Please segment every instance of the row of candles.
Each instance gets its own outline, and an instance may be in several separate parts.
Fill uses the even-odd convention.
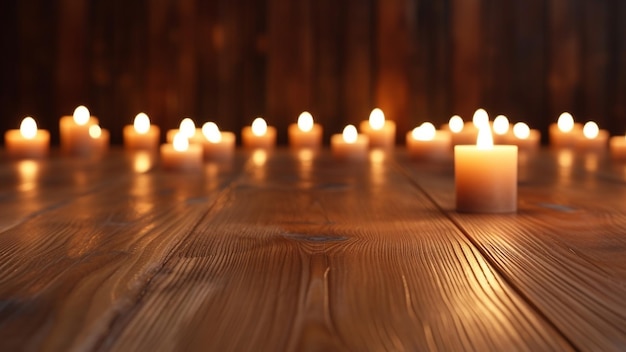
[[[517,164],[518,150],[533,151],[540,146],[540,132],[531,129],[524,123],[516,123],[511,129],[508,119],[501,115],[490,121],[485,109],[477,109],[470,124],[465,124],[460,116],[454,116],[439,131],[427,121],[406,134],[406,144],[409,155],[415,158],[446,158],[454,145],[455,182],[457,210],[465,212],[482,212],[486,213],[515,212],[517,208]],[[208,122],[198,129],[190,118],[183,119],[178,129],[167,131],[165,144],[160,145],[160,127],[151,124],[148,115],[141,113],[135,117],[133,125],[125,126],[123,132],[125,149],[133,150],[160,151],[162,166],[167,169],[176,170],[200,169],[204,159],[222,159],[232,157],[235,149],[235,133],[220,131],[216,123]],[[370,148],[390,149],[394,146],[396,130],[395,122],[386,120],[381,109],[374,109],[367,120],[360,123],[361,134],[354,125],[347,125],[342,133],[331,136],[331,153],[338,159],[365,159]],[[61,148],[63,152],[74,155],[87,155],[105,152],[109,143],[109,132],[99,127],[99,121],[83,106],[78,106],[72,116],[63,116],[60,121]],[[598,128],[597,124],[588,121],[584,126],[575,122],[570,113],[563,113],[549,129],[551,144],[558,147],[573,147],[588,151],[602,151],[607,146],[608,132]],[[34,119],[28,117],[23,120],[19,130],[10,130],[5,135],[7,154],[17,157],[43,157],[49,152],[50,135],[48,131],[38,129]],[[318,149],[322,144],[323,127],[314,122],[310,113],[303,112],[296,123],[288,127],[289,144],[294,148]],[[245,147],[271,149],[276,145],[276,128],[268,125],[261,117],[242,129],[242,142]],[[626,137],[612,137],[610,143],[612,155],[626,159]]]

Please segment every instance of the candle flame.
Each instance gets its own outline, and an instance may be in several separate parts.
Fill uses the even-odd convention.
[[[454,133],[458,133],[462,131],[464,127],[464,123],[463,119],[459,116],[455,115],[450,118],[449,123],[449,127],[450,131]]]
[[[102,133],[102,131],[99,125],[91,125],[89,128],[89,134],[92,139],[97,139],[101,137]]]
[[[313,129],[314,123],[312,115],[309,112],[305,111],[299,115],[297,123],[299,129],[304,132],[309,132]]]
[[[372,129],[376,130],[380,130],[384,127],[385,123],[385,116],[382,110],[378,108],[374,108],[371,112],[369,116],[369,123]]]
[[[506,116],[502,115],[498,115],[494,120],[493,125],[493,129],[494,133],[500,135],[504,135],[508,132],[509,128],[509,122]]]
[[[252,132],[255,136],[262,136],[266,134],[267,132],[267,125],[266,121],[262,118],[260,117],[256,117],[251,126]]]
[[[477,148],[483,150],[492,149],[493,147],[493,138],[491,133],[491,129],[487,126],[486,127],[480,128],[479,129],[477,139]]]
[[[356,142],[358,138],[358,133],[356,127],[353,125],[348,125],[344,128],[343,133],[343,140],[347,143],[352,144]]]
[[[78,125],[86,125],[89,121],[90,117],[90,113],[86,106],[80,105],[82,106],[79,106],[74,110],[73,117],[74,122]]]
[[[194,121],[190,118],[184,118],[181,122],[179,128],[179,133],[181,133],[188,139],[194,136],[196,131],[196,129]]]
[[[570,113],[566,112],[563,112],[559,117],[557,123],[559,130],[566,133],[572,131],[574,127],[574,121],[573,117]]]
[[[186,135],[181,132],[177,132],[179,133],[176,133],[173,139],[173,149],[178,152],[183,152],[188,150],[189,146],[189,141]]]
[[[489,122],[489,118],[487,113],[485,109],[480,108],[475,111],[475,112],[472,120],[475,127],[479,129],[486,125],[488,126]]]
[[[528,139],[530,135],[530,129],[528,125],[526,123],[522,122],[517,122],[513,127],[513,133],[516,138],[521,139]]]
[[[134,127],[135,131],[139,134],[146,134],[149,132],[150,128],[150,120],[148,116],[144,113],[142,112],[138,114],[137,114],[134,120]]]
[[[20,125],[20,133],[24,139],[33,139],[37,134],[37,125],[35,120],[31,117],[27,117],[22,120],[22,121]]]
[[[202,132],[205,137],[209,142],[214,143],[218,143],[221,141],[222,137],[221,133],[217,125],[213,122],[206,122],[202,127]]]
[[[599,132],[599,128],[597,124],[592,121],[586,122],[583,128],[583,135],[588,139],[594,139],[598,136]]]
[[[436,134],[436,130],[433,124],[429,122],[424,122],[423,124],[418,127],[414,128],[412,131],[412,137],[416,140],[424,141],[428,141],[433,140]]]

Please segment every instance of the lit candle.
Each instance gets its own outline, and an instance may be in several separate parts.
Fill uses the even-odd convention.
[[[541,135],[539,131],[535,129],[530,129],[526,123],[522,122],[517,122],[513,127],[513,138],[509,140],[512,144],[517,145],[520,151],[535,151],[539,149],[540,145],[540,139]]]
[[[353,125],[347,125],[344,129],[342,134],[334,134],[331,138],[331,150],[334,157],[340,159],[356,159],[361,160],[366,159],[368,154],[369,140],[368,136],[362,134],[358,134],[356,127]]]
[[[90,126],[95,125],[99,123],[97,118],[90,115],[89,110],[84,106],[79,106],[74,111],[73,116],[63,116],[60,120],[60,134],[61,150],[66,153],[73,155],[89,155],[92,151],[94,147],[93,141],[89,133]]]
[[[186,117],[188,118],[183,118],[180,123],[178,129],[171,129],[166,132],[166,143],[173,143],[174,136],[180,132],[187,137],[188,141],[193,144],[203,144],[204,140],[204,137],[200,128],[196,128],[194,121],[190,118]]]
[[[219,130],[218,126],[213,122],[206,122],[202,128],[202,133],[205,139],[203,143],[204,159],[210,160],[229,159],[234,155],[236,138],[234,133]]]
[[[123,136],[125,148],[131,150],[155,151],[158,149],[160,136],[160,131],[159,126],[151,125],[149,117],[144,113],[138,113],[135,118],[133,125],[126,125],[123,129]]]
[[[490,129],[484,127],[479,129],[476,145],[459,145],[454,148],[455,181],[456,191],[456,207],[458,212],[491,213],[515,212],[517,208],[517,161],[518,147],[509,145],[494,145]]]
[[[452,145],[462,145],[471,144],[475,143],[478,130],[472,125],[467,127],[466,125],[461,117],[457,115],[453,115],[449,120],[448,124],[442,125],[442,130],[446,130],[451,132],[451,141]]]
[[[389,149],[394,147],[395,143],[396,125],[394,121],[386,120],[383,112],[380,108],[376,108],[371,111],[368,121],[362,121],[359,126],[361,132],[368,136],[370,147],[374,148]]]
[[[102,154],[108,150],[110,141],[110,134],[108,130],[102,128],[96,124],[89,127],[89,135],[91,139],[92,145],[92,150],[91,148],[93,154]]]
[[[626,160],[626,136],[615,136],[610,138],[610,150],[612,158],[618,160]]]
[[[253,122],[251,126],[244,127],[242,131],[242,138],[243,146],[247,148],[254,148],[271,149],[275,147],[276,143],[276,131],[275,127],[269,126],[263,118],[257,117]]]
[[[323,130],[321,125],[315,123],[311,114],[305,111],[301,113],[296,124],[290,124],[288,128],[288,133],[289,143],[292,148],[297,149],[307,148],[308,149],[318,149],[322,142],[322,138]]]
[[[201,169],[203,158],[203,151],[201,145],[189,143],[187,136],[180,132],[173,137],[172,143],[163,144],[160,149],[161,155],[161,160],[163,168],[169,170],[197,170]]]
[[[449,131],[436,130],[433,124],[429,122],[426,122],[406,134],[406,145],[409,156],[415,159],[439,159],[447,157],[450,155],[451,143],[451,137]]]
[[[505,144],[509,143],[510,139],[511,139],[510,126],[509,122],[506,116],[502,115],[499,115],[494,119],[492,127],[494,134],[494,144]]]
[[[27,117],[22,120],[19,130],[8,130],[5,134],[5,145],[9,156],[16,158],[40,158],[46,156],[49,152],[50,138],[50,134],[48,131],[38,129],[36,121],[31,117]]]
[[[597,124],[592,121],[590,121],[584,124],[582,135],[576,139],[576,148],[580,150],[591,152],[602,152],[606,150],[609,135],[608,131],[604,130],[600,130]]]
[[[572,115],[567,112],[563,112],[559,117],[556,124],[554,123],[549,125],[549,133],[550,143],[552,147],[563,148],[563,147],[567,148],[574,147],[578,138],[582,135],[582,125],[579,123],[575,123]]]

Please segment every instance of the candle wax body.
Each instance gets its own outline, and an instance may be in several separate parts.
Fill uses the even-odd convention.
[[[620,160],[626,160],[626,136],[615,136],[610,138],[609,145],[610,143],[610,152],[613,159]]]
[[[102,154],[108,151],[110,142],[110,132],[106,129],[101,129],[101,136],[95,139],[92,138],[92,142],[93,148],[92,150],[94,154]]]
[[[517,208],[517,146],[497,145],[490,149],[479,149],[473,145],[463,145],[454,147],[455,184],[456,188],[456,206],[458,212],[483,213],[498,213],[515,212]]]
[[[582,125],[579,123],[575,123],[573,129],[568,132],[563,132],[559,129],[557,124],[555,123],[549,125],[549,138],[551,146],[557,148],[571,148],[575,146],[577,140],[582,134]]]
[[[609,135],[608,131],[604,130],[600,130],[596,138],[590,139],[586,138],[582,135],[577,138],[575,146],[577,150],[581,151],[594,152],[602,152],[606,151],[608,143]]]
[[[138,133],[135,129],[133,125],[126,125],[123,129],[123,134],[124,144],[125,148],[129,150],[133,150],[156,151],[159,146],[160,132],[160,128],[154,125],[150,125],[150,128],[147,133],[143,134]]]
[[[465,124],[463,128],[460,132],[452,132],[449,127],[449,124],[445,124],[441,126],[442,130],[446,131],[450,131],[451,137],[451,146],[462,145],[471,145],[476,143],[478,133],[478,129],[473,126],[469,124]]]
[[[395,146],[396,125],[394,121],[386,120],[384,126],[379,130],[374,130],[369,123],[369,121],[362,121],[359,126],[361,133],[365,134],[369,139],[369,146],[372,148],[391,149]]]
[[[540,147],[540,141],[541,135],[538,130],[532,129],[527,139],[522,139],[518,138],[513,135],[509,138],[508,144],[517,145],[520,151],[537,151]]]
[[[312,149],[317,149],[321,146],[322,140],[323,130],[320,124],[314,124],[312,129],[306,132],[301,130],[300,129],[297,124],[290,124],[288,128],[288,132],[289,144],[292,148],[297,149],[305,148]]]
[[[96,117],[91,116],[88,122],[84,125],[80,125],[76,124],[72,116],[63,116],[60,120],[60,136],[61,150],[65,153],[73,155],[87,155],[91,154],[95,146],[92,139],[89,134],[89,130],[90,126],[100,123]]]
[[[236,138],[234,133],[233,132],[221,132],[221,139],[218,143],[214,143],[207,140],[206,139],[203,141],[204,159],[209,160],[216,160],[227,159],[232,158],[235,150],[235,146]]]
[[[200,128],[196,128],[194,135],[190,138],[189,139],[189,143],[202,144],[204,143],[205,138]],[[166,141],[168,144],[172,144],[174,139],[174,137],[179,131],[179,129],[171,129],[166,132]]]
[[[5,145],[8,155],[15,158],[40,158],[49,154],[50,134],[48,131],[38,129],[35,137],[31,139],[24,138],[19,130],[10,130],[5,133]]]
[[[513,144],[512,141],[515,138],[511,130],[510,130],[505,133],[501,135],[494,132],[493,133],[493,140],[494,144],[502,145]],[[471,144],[475,144],[475,141],[471,143]]]
[[[167,170],[176,170],[180,171],[189,170],[200,170],[203,162],[203,150],[201,145],[195,144],[190,144],[187,150],[179,152],[175,150],[172,144],[163,144],[160,148],[161,159],[162,167]]]
[[[335,158],[340,159],[350,159],[359,160],[366,159],[368,155],[369,141],[368,135],[359,134],[355,143],[346,143],[344,139],[342,134],[336,134],[331,137],[331,148],[332,154]]]
[[[418,140],[413,138],[411,131],[406,134],[406,145],[408,154],[411,158],[418,159],[443,159],[449,157],[451,154],[451,137],[449,131],[436,131],[435,137],[431,140]]]
[[[242,137],[243,147],[252,149],[255,148],[270,149],[274,148],[276,144],[276,128],[272,126],[267,126],[267,130],[265,134],[260,136],[254,135],[250,126],[247,126],[242,129]]]

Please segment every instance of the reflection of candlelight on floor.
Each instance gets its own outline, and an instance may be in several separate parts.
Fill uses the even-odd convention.
[[[39,170],[39,166],[38,162],[31,160],[25,160],[17,162],[17,168],[21,182],[18,188],[21,192],[31,191],[37,187],[37,181]]]
[[[142,151],[138,151],[131,154],[132,155],[133,170],[138,173],[144,173],[149,171],[154,166],[155,160],[154,154],[150,152]]]

